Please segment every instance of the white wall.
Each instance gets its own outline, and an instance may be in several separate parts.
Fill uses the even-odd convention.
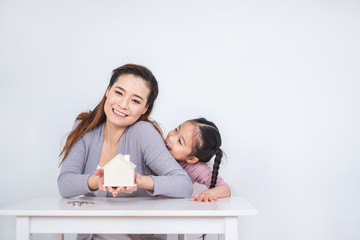
[[[71,128],[72,122],[78,113],[92,109],[100,99],[107,85],[112,69],[129,62],[141,64],[151,69],[159,81],[160,93],[153,116],[168,131],[186,119],[202,116],[214,121],[222,132],[224,150],[229,158],[221,168],[225,180],[239,185],[239,192],[260,210],[260,216],[241,219],[240,238],[246,240],[279,240],[298,239],[317,240],[360,239],[360,125],[360,45],[360,1],[275,1],[255,0],[233,1],[131,1],[108,0],[104,1],[83,0],[71,1],[8,1],[0,0],[0,135],[1,187],[0,207],[39,196],[57,195],[58,156],[62,139]],[[14,218],[0,217],[0,239],[13,239],[15,235]]]

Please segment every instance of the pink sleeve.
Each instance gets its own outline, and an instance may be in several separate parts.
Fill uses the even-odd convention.
[[[210,188],[212,174],[212,170],[209,166],[204,163],[188,164],[190,163],[180,163],[180,164],[187,172],[193,182],[197,182],[197,183],[206,185],[208,189],[209,188]],[[218,175],[217,181],[215,186],[219,186],[224,185],[228,187],[229,187],[227,183],[219,176]]]

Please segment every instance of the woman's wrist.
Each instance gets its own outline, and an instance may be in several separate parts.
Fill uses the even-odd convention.
[[[88,181],[88,186],[91,191],[97,190],[99,188],[98,184],[99,180],[99,176],[93,174],[89,176]]]
[[[138,177],[137,181],[137,185],[138,187],[146,189],[152,191],[154,190],[154,181],[152,177],[150,176],[143,176],[139,174],[138,173],[137,179]]]

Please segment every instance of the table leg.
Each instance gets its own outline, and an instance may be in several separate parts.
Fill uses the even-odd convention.
[[[17,217],[16,220],[16,239],[19,240],[29,240],[31,239],[30,228],[30,217]]]
[[[178,240],[186,240],[186,235],[184,234],[178,234]]]
[[[218,239],[221,240],[238,240],[238,218],[236,217],[229,217],[225,218],[225,233],[223,234],[219,234]]]
[[[64,234],[52,234],[52,240],[64,240]]]

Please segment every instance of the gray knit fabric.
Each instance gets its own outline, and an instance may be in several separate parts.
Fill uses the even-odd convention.
[[[131,161],[136,165],[136,172],[145,175],[151,175],[154,181],[154,191],[150,192],[144,189],[140,188],[135,192],[131,194],[120,193],[117,197],[152,196],[161,195],[173,197],[186,198],[191,197],[193,188],[191,180],[184,169],[179,165],[166,148],[162,138],[151,123],[139,121],[128,127],[120,139],[117,152],[123,154],[130,154]],[[98,190],[94,191],[90,190],[87,183],[88,178],[97,168],[100,157],[104,135],[104,124],[102,124],[87,133],[73,145],[62,165],[58,179],[58,185],[59,191],[62,197],[72,197],[80,195],[102,197],[112,197],[112,195]],[[86,236],[82,235],[80,239],[91,239],[91,235]],[[142,239],[154,239],[150,237]]]

